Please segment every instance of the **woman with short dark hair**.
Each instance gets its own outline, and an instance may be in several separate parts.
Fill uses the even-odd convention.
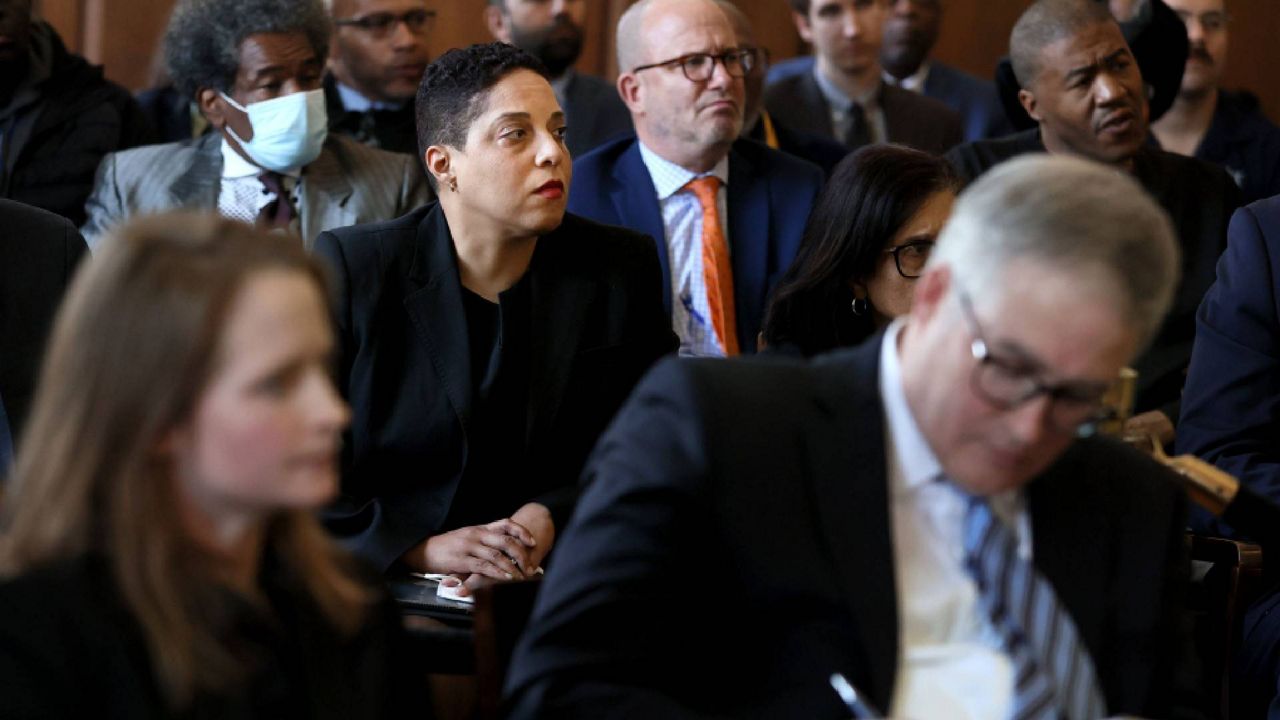
[[[6,717],[397,718],[411,690],[394,606],[327,537],[312,514],[336,494],[340,436],[350,414],[331,383],[330,360],[333,343],[321,270],[296,241],[207,215],[171,215],[126,224],[76,279],[58,318],[31,416],[3,502],[0,572],[0,715]]]
[[[862,342],[910,307],[910,294],[955,199],[960,184],[947,162],[927,153],[891,144],[862,148],[839,163],[812,210],[796,258],[775,289],[765,315],[761,339],[771,348],[797,350],[806,356]]]
[[[539,61],[512,46],[496,43],[447,52],[428,67],[416,100],[420,151],[440,200],[392,222],[348,228],[320,235],[315,251],[330,261],[339,286],[337,319],[341,344],[339,380],[355,412],[344,457],[343,495],[325,517],[330,530],[383,569],[454,575],[467,581],[521,579],[537,573],[575,502],[578,475],[590,449],[632,387],[657,358],[675,349],[675,338],[663,306],[661,271],[652,239],[565,213],[573,167],[565,146],[566,120]]]

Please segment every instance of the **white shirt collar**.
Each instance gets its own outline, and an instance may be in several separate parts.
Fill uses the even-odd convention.
[[[267,171],[266,170],[250,162],[240,155],[230,144],[229,140],[223,135],[221,142],[220,149],[222,157],[222,177],[226,179],[236,179],[248,177],[256,177]],[[296,179],[301,176],[301,169],[297,168],[281,173],[282,175]]]
[[[919,67],[916,72],[909,76],[900,80],[894,77],[887,72],[883,72],[883,77],[886,82],[890,84],[910,91],[923,93],[931,67],[930,63],[926,59]]]
[[[695,173],[660,156],[649,148],[642,142],[638,141],[641,156],[654,184],[659,201],[664,200],[680,190],[690,181],[697,177],[709,175],[717,177],[726,188],[729,180],[729,162],[726,154],[708,173]]]
[[[373,110],[397,110],[405,107],[405,102],[393,103],[371,100],[353,88],[335,80],[334,84],[343,107],[346,111],[361,113]]]
[[[899,476],[902,485],[892,489],[897,493],[911,490],[924,484],[939,479],[943,472],[939,461],[921,432],[907,402],[904,389],[899,356],[898,342],[905,320],[900,318],[894,321],[885,331],[881,347],[880,358],[879,389],[894,458],[902,472]]]

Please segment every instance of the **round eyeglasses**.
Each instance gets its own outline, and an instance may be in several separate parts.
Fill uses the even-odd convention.
[[[404,23],[407,28],[414,34],[423,34],[427,32],[436,16],[434,11],[423,9],[417,9],[398,14],[387,12],[381,12],[353,18],[335,19],[333,25],[343,27],[354,27],[369,33],[375,37],[382,38],[389,37],[400,23]]]
[[[727,73],[732,77],[743,78],[756,66],[758,59],[757,51],[753,48],[731,50],[717,55],[706,53],[693,53],[664,61],[635,67],[631,72],[636,73],[649,69],[674,65],[678,64],[687,79],[694,82],[704,82],[713,77],[717,61],[723,65]]]
[[[935,244],[933,240],[916,240],[885,249],[886,253],[893,255],[896,268],[900,276],[907,279],[918,279],[922,274],[930,254]]]

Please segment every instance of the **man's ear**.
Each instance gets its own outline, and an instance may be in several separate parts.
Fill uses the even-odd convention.
[[[812,28],[809,22],[808,16],[792,10],[792,18],[798,33],[805,42],[812,44],[813,40]]]
[[[226,103],[218,91],[211,88],[200,88],[196,94],[196,101],[199,111],[214,128],[221,130],[226,126]]]
[[[1019,90],[1018,95],[1019,102],[1030,117],[1039,123],[1042,119],[1038,112],[1038,106],[1035,96],[1032,91],[1023,88]]]
[[[642,108],[640,99],[641,89],[639,79],[634,73],[627,72],[619,74],[616,84],[618,92],[623,102],[633,114],[640,112]]]
[[[502,8],[491,5],[487,5],[484,10],[484,17],[486,25],[491,35],[498,41],[510,44],[511,40],[510,23],[508,18],[504,13]]]
[[[923,327],[938,311],[947,296],[951,286],[950,267],[944,264],[938,264],[927,268],[924,273],[916,282],[914,289],[910,316],[913,322]]]
[[[426,151],[424,158],[424,163],[427,170],[436,180],[437,185],[442,191],[450,186],[453,175],[449,150],[443,145],[431,145]]]

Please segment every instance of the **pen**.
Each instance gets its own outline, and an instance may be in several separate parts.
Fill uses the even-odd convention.
[[[862,699],[861,695],[849,681],[841,673],[833,673],[828,680],[830,684],[850,712],[853,718],[866,719],[878,718],[882,715],[876,711]]]

